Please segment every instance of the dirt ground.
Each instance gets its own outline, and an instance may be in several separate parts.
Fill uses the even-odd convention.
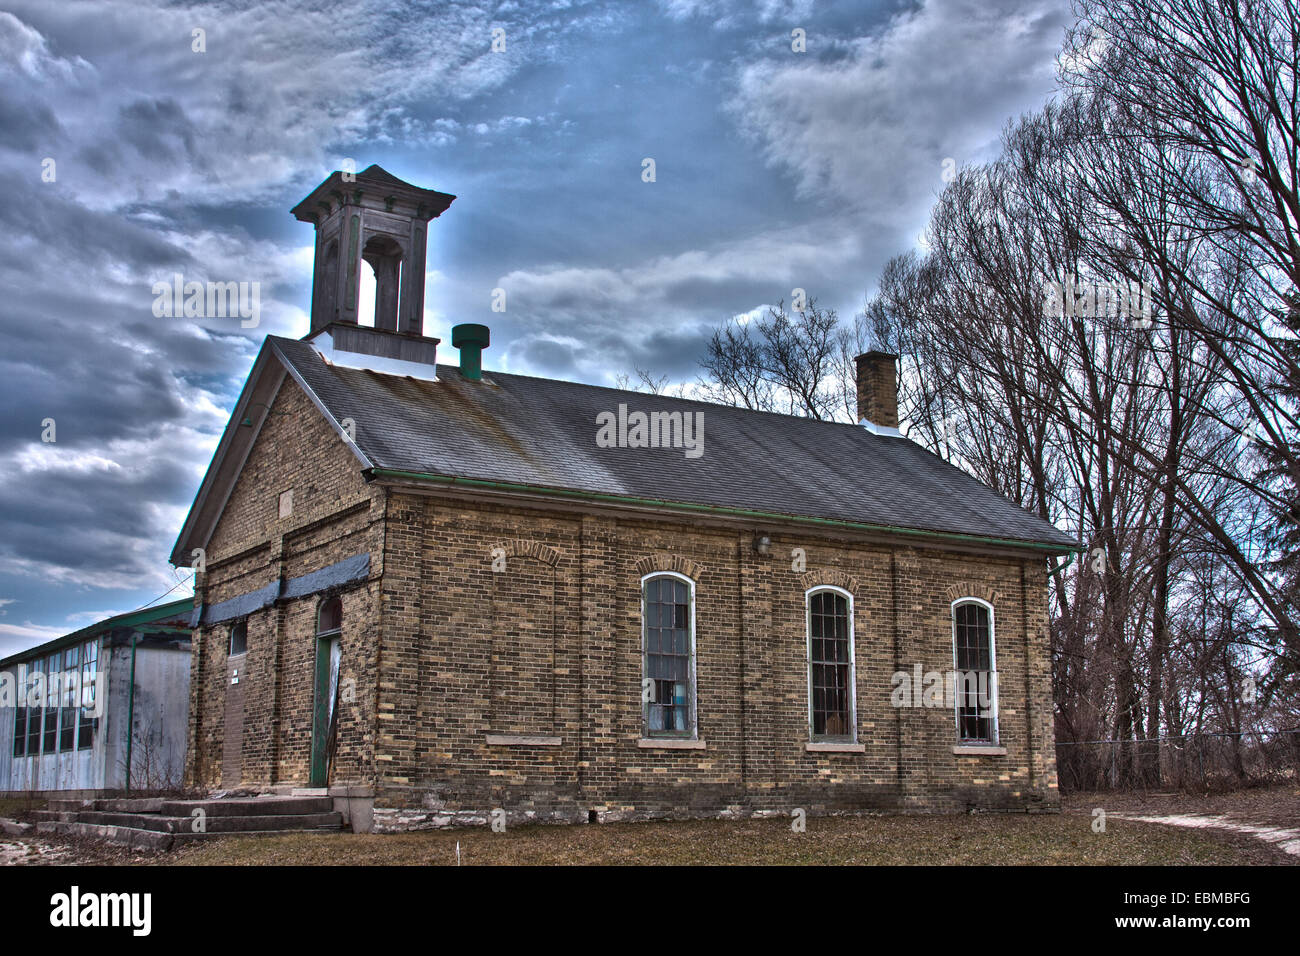
[[[1210,815],[1257,826],[1293,829],[1300,826],[1300,786],[1289,785],[1198,795],[1163,791],[1083,793],[1063,795],[1062,804],[1067,812],[1091,812],[1093,808],[1101,807],[1108,813],[1143,815]]]
[[[1209,816],[1259,827],[1295,828],[1300,820],[1300,788],[1286,787],[1207,796],[1179,794],[1079,794],[1066,797],[1062,814],[881,815],[807,818],[807,832],[795,833],[786,819],[517,827],[499,835],[483,827],[392,835],[305,833],[223,839],[162,854],[128,850],[91,841],[0,836],[0,865],[331,865],[457,865],[457,844],[462,865],[598,865],[721,864],[974,865],[997,864],[1056,865],[1295,865],[1300,857],[1284,852],[1276,841],[1222,827],[1172,826],[1123,819],[1128,816]],[[1106,832],[1093,832],[1093,809],[1106,810]]]
[[[1266,843],[1300,862],[1300,789],[1289,785],[1239,791],[1189,795],[1158,791],[1118,794],[1081,794],[1072,796],[1066,803],[1068,813],[1087,813],[1091,818],[1098,809],[1104,810],[1108,818],[1197,830],[1223,835],[1233,833]]]

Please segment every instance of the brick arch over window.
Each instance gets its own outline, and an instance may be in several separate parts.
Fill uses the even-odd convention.
[[[856,595],[858,588],[858,581],[855,577],[837,569],[814,569],[805,572],[799,576],[802,589],[806,592],[817,587],[831,586],[838,587]]]
[[[560,558],[559,552],[552,548],[539,542],[522,539],[515,539],[507,541],[500,542],[490,549],[490,553],[500,549],[504,551],[506,557],[532,557],[552,567],[558,566]]]
[[[636,565],[639,578],[655,572],[673,571],[698,582],[703,572],[702,566],[697,563],[679,555],[670,554],[665,552],[661,552],[640,559]]]
[[[994,606],[999,607],[1001,600],[1000,592],[983,584],[967,581],[958,581],[948,586],[945,592],[950,603],[965,598],[979,598]]]

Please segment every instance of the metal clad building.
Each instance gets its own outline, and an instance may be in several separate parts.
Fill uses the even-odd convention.
[[[0,661],[0,793],[47,791],[111,791],[179,787],[184,766],[189,705],[191,599],[186,599],[113,617]]]

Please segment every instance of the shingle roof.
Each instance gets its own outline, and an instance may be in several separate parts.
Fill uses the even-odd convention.
[[[847,522],[883,527],[1011,540],[1066,551],[1077,546],[1075,540],[906,438],[872,434],[863,427],[562,381],[488,371],[481,382],[465,380],[454,366],[439,365],[437,382],[330,365],[307,342],[270,336],[267,342],[337,421],[353,418],[357,448],[378,469]],[[681,449],[597,447],[597,414],[617,411],[621,402],[631,411],[703,412],[703,455],[688,459]]]

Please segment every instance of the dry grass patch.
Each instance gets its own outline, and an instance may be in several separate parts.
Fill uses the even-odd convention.
[[[786,820],[656,822],[652,823],[517,827],[499,835],[482,828],[385,835],[300,833],[257,838],[233,838],[185,847],[151,861],[166,865],[455,865],[457,841],[464,865],[706,865],[729,864],[786,865],[981,865],[985,864],[1066,865],[1206,864],[1239,865],[1294,862],[1291,858],[1249,837],[1110,820],[1105,834],[1093,833],[1087,815],[961,815],[809,818],[807,833],[794,833]]]

